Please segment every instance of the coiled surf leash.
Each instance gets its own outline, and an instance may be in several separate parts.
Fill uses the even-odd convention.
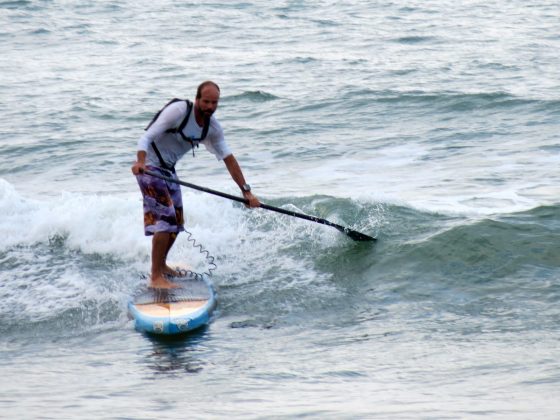
[[[187,241],[190,242],[193,248],[198,248],[199,252],[205,256],[205,259],[208,265],[207,271],[201,273],[185,268],[175,267],[175,272],[177,270],[178,276],[169,275],[167,276],[173,278],[175,277],[184,278],[188,278],[192,280],[200,281],[205,275],[210,277],[213,276],[213,271],[215,271],[218,267],[215,261],[215,257],[211,255],[209,251],[203,248],[202,244],[197,243],[191,232],[185,229],[184,231],[187,235]],[[144,274],[141,274],[141,278],[145,280],[149,278]]]
[[[206,260],[208,264],[208,268],[206,272],[200,273],[195,272],[187,269],[179,270],[182,275],[190,273],[198,280],[200,278],[204,275],[211,276],[213,275],[213,271],[217,269],[217,264],[214,262],[215,260],[214,256],[211,255],[208,250],[204,249],[202,245],[197,242],[192,233],[185,229],[185,233],[189,236],[187,236],[187,241],[191,242],[193,248],[198,248],[199,252],[204,255]]]
[[[365,234],[334,223],[324,219],[284,209],[261,203],[260,208],[299,218],[335,228],[355,241],[375,241],[375,238]],[[235,201],[248,204],[248,200],[243,198],[207,188],[186,182],[174,179],[170,177],[148,170],[144,170],[144,173],[149,175],[155,177],[190,188],[207,193],[215,195]]]

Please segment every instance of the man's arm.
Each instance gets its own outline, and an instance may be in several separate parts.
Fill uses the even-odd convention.
[[[239,187],[243,193],[244,198],[249,201],[249,207],[253,208],[261,206],[259,200],[253,195],[251,191],[244,191],[242,187],[246,184],[246,182],[241,169],[236,159],[232,153],[225,158],[223,160],[231,176],[234,181]]]
[[[131,168],[134,175],[138,175],[144,171],[145,167],[145,161],[147,153],[143,150],[139,150],[137,153],[137,161],[133,164],[132,168]]]

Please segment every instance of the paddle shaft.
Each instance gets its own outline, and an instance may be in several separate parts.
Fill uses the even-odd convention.
[[[324,219],[276,207],[262,203],[260,203],[260,208],[295,217],[314,222],[333,227],[357,241],[372,241],[376,240],[375,238],[339,225]],[[146,174],[193,189],[225,198],[246,204],[249,204],[248,200],[241,197],[214,190],[183,181],[177,180],[167,176],[148,170],[143,170]]]

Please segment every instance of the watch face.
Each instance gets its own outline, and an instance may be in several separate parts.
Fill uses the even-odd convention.
[[[252,191],[251,190],[251,188],[249,184],[244,184],[242,187],[243,191],[248,192]]]

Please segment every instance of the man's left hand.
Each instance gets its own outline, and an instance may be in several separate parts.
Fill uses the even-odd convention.
[[[255,208],[260,207],[260,202],[257,197],[252,194],[252,192],[248,191],[242,193],[245,199],[249,201],[248,205],[246,204],[247,207],[251,208]]]

